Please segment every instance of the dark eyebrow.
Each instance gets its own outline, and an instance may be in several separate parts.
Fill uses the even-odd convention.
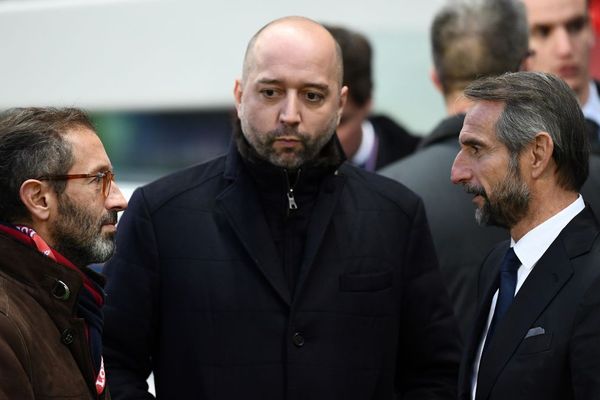
[[[276,79],[272,79],[265,78],[258,80],[257,83],[262,84],[281,84],[281,81]]]
[[[320,83],[310,82],[306,82],[308,83],[303,83],[303,88],[312,88],[320,90],[328,93],[329,91],[329,85]],[[263,78],[257,81],[258,84],[267,84],[277,85],[282,84],[282,81],[277,79]]]
[[[461,145],[468,146],[477,146],[481,147],[485,146],[485,143],[482,141],[478,139],[474,138],[467,138],[467,139],[460,141]]]

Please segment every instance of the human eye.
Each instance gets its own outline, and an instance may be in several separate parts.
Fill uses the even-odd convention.
[[[279,92],[277,89],[271,88],[264,88],[259,91],[262,96],[267,99],[272,99],[276,98],[279,94]]]
[[[304,97],[308,102],[313,103],[318,103],[324,100],[325,96],[322,94],[318,92],[314,91],[307,91],[304,93]]]
[[[587,19],[586,18],[582,16],[575,19],[567,23],[566,26],[567,31],[572,34],[576,34],[582,31],[586,25],[587,21]]]
[[[533,27],[531,31],[531,35],[534,37],[545,39],[546,38],[550,35],[551,31],[551,27],[548,25],[537,25]]]
[[[92,179],[90,183],[100,184],[103,180],[105,175],[105,173],[101,172],[92,176]]]

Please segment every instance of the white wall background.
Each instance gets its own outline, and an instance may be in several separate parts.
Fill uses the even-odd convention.
[[[301,1],[271,0],[250,1],[246,0],[197,1],[185,0],[5,0],[0,2],[0,108],[31,105],[73,105],[94,111],[221,107],[231,105],[233,81],[239,74],[246,43],[253,33],[270,20],[286,15],[304,15],[323,22],[343,25],[363,32],[372,40],[375,51],[376,110],[391,114],[412,129],[424,133],[433,127],[443,114],[442,100],[429,81],[430,56],[428,29],[433,14],[442,4],[444,0],[305,0]]]

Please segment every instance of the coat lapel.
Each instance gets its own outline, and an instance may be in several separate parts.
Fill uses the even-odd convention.
[[[276,249],[253,183],[249,175],[238,169],[236,175],[230,175],[233,179],[232,184],[223,191],[217,198],[217,203],[224,213],[232,228],[249,254],[251,258],[284,302],[289,305],[291,301],[290,291],[284,274],[280,258]]]
[[[487,398],[495,382],[525,336],[528,330],[569,280],[573,274],[571,259],[589,251],[598,232],[596,221],[590,209],[586,208],[572,220],[539,260],[517,294],[513,303],[503,319],[498,325],[492,341],[489,345],[480,365],[477,389],[477,399],[483,399]]]

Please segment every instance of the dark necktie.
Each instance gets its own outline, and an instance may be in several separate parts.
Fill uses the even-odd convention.
[[[494,313],[489,327],[483,352],[485,352],[486,349],[493,336],[496,326],[505,314],[513,301],[517,282],[517,271],[521,264],[521,263],[511,246],[507,251],[501,264],[499,282],[499,292]]]

